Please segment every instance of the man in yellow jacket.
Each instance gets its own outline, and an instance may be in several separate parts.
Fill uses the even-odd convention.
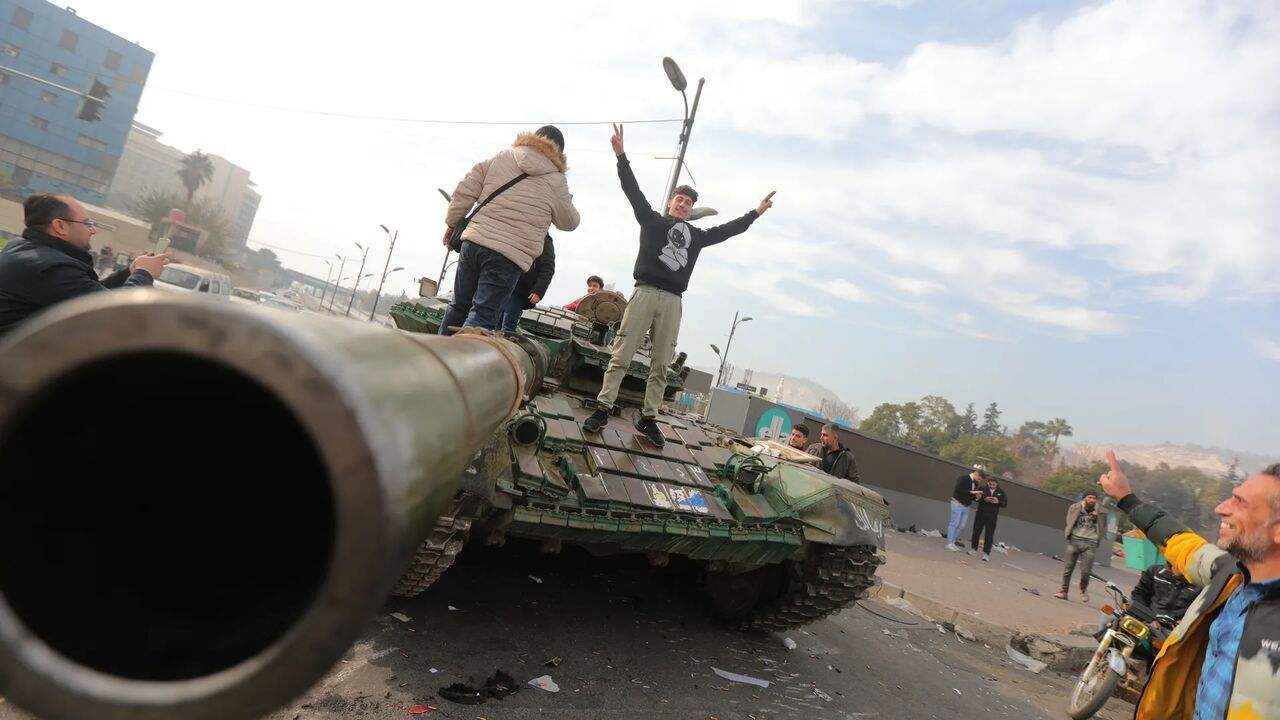
[[[1272,465],[1232,490],[1231,495],[1214,510],[1220,518],[1219,539],[1215,547],[1157,506],[1138,500],[1112,452],[1107,451],[1111,469],[1099,479],[1104,490],[1118,501],[1119,507],[1159,547],[1169,563],[1194,584],[1204,588],[1161,648],[1134,714],[1140,720],[1280,720],[1280,464]]]

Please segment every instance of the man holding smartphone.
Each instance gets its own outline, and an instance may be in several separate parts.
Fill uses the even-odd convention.
[[[24,203],[25,230],[20,238],[9,243],[0,253],[0,336],[5,335],[17,325],[46,308],[66,300],[114,288],[150,286],[170,260],[169,253],[140,256],[127,267],[99,281],[90,249],[96,225],[79,202],[65,194],[39,193],[28,197]]]
[[[946,549],[954,552],[960,550],[955,541],[959,533],[964,527],[969,511],[975,500],[983,496],[982,484],[986,478],[986,473],[982,468],[976,467],[970,474],[961,476],[956,480],[950,504],[951,510],[947,533],[947,542]]]

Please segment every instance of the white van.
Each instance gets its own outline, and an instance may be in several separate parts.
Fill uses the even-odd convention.
[[[214,296],[230,297],[232,288],[230,278],[225,274],[193,266],[175,263],[170,263],[155,280],[154,287],[174,292],[191,293],[204,293]]]

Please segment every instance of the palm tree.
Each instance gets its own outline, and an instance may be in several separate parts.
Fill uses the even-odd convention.
[[[1073,435],[1073,429],[1064,418],[1056,418],[1045,424],[1043,430],[1045,434],[1052,437],[1050,456],[1056,455],[1059,437],[1063,436],[1070,437]]]
[[[214,173],[214,166],[210,157],[200,151],[196,151],[183,158],[181,162],[182,166],[177,172],[187,192],[187,206],[189,210],[194,195],[197,190],[211,179]]]

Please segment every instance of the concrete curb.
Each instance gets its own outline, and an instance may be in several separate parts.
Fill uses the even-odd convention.
[[[909,591],[891,583],[883,582],[869,596],[884,601],[893,598],[903,598],[923,612],[929,620],[938,624],[950,623],[959,631],[965,631],[981,642],[996,648],[1012,646],[1040,661],[1046,662],[1051,669],[1061,672],[1073,672],[1088,662],[1097,644],[1092,639],[1074,636],[1026,634],[1016,629],[1000,625],[966,610],[958,610],[932,598]]]
[[[996,624],[968,611],[954,609],[934,599],[904,589],[891,583],[884,582],[880,585],[870,597],[885,600],[895,597],[900,597],[910,602],[922,611],[932,621],[939,624],[950,623],[971,633],[978,641],[996,648],[1002,648],[1010,644],[1012,638],[1017,634],[1017,630]]]

